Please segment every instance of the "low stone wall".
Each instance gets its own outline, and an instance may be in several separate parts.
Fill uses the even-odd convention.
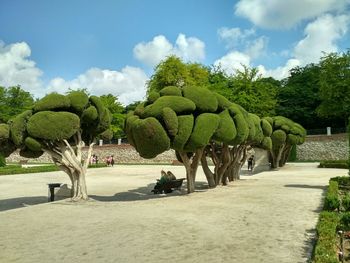
[[[333,160],[348,159],[349,148],[348,135],[346,134],[338,134],[329,136],[325,135],[313,135],[307,136],[305,143],[297,146],[297,160],[303,160],[301,161],[312,160]]]
[[[134,147],[128,144],[124,144],[120,145],[114,145],[94,146],[93,150],[93,154],[96,154],[98,156],[99,162],[104,162],[105,157],[112,155],[114,156],[115,163],[167,163],[171,164],[176,158],[174,150],[170,150],[163,153],[159,155],[153,159],[145,159],[141,157],[134,148]],[[17,163],[21,160],[27,160],[33,163],[53,163],[49,155],[45,154],[38,158],[34,159],[28,159],[20,156],[18,151],[16,151],[7,158],[7,162],[12,162]],[[86,146],[83,150],[83,155],[87,153],[88,148]]]

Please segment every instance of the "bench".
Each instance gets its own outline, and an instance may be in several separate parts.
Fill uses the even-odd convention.
[[[18,164],[22,166],[20,167],[25,167],[25,166],[28,162],[28,160],[27,160],[22,159],[21,161],[20,159],[18,163],[20,163]]]
[[[48,202],[53,202],[55,198],[55,191],[54,193],[55,188],[57,188],[61,187],[62,184],[60,183],[49,183],[48,185],[47,183],[49,191]]]
[[[161,184],[160,184],[158,179],[157,182],[157,183],[152,191],[155,194],[167,193],[171,193],[174,190],[181,190],[182,184],[185,179],[186,178],[180,178],[182,179],[171,180]]]

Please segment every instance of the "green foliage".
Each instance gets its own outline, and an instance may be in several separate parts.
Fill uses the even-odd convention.
[[[322,168],[336,168],[345,169],[349,169],[349,162],[346,160],[324,160],[326,161],[321,161],[319,167]]]
[[[183,93],[185,98],[189,99],[194,102],[196,106],[196,110],[200,111],[201,112],[214,112],[217,110],[218,106],[218,102],[215,95],[214,97],[212,92],[211,92],[207,89],[202,87],[192,86],[188,86],[183,88]]]
[[[219,125],[220,121],[220,117],[216,114],[210,113],[201,113],[195,120],[195,124],[193,130],[193,131],[187,144],[184,149],[191,152],[198,148],[204,147],[209,144],[209,142],[211,138],[217,129]]]
[[[86,107],[88,105],[89,99],[86,93],[82,91],[70,91],[67,96],[70,102],[70,105],[74,112],[81,113]]]
[[[162,118],[164,122],[166,128],[169,134],[169,135],[174,136],[178,133],[178,118],[175,112],[171,108],[167,107],[164,107],[162,113]]]
[[[170,56],[159,63],[155,69],[155,73],[150,79],[148,83],[148,93],[152,91],[159,91],[165,87],[170,86],[182,87],[185,86],[208,86],[208,77],[209,73],[207,68],[199,64],[195,63],[185,63],[181,61],[182,60],[175,56]]]
[[[214,135],[213,134],[213,139],[219,141],[219,142],[228,143],[228,144],[236,137],[237,133],[236,127],[234,122],[229,113],[228,109],[225,110],[219,114],[220,120],[219,126],[218,127]]]
[[[348,212],[346,212],[341,214],[339,228],[343,230],[344,231],[349,231],[350,229],[350,213]]]
[[[339,209],[340,204],[340,200],[338,194],[338,182],[332,180],[329,182],[329,186],[325,199],[324,206],[324,210],[329,211],[333,211],[337,209]]]
[[[282,130],[278,130],[280,129],[276,130],[272,133],[271,137],[273,145],[274,148],[278,148],[283,144],[285,143],[286,139],[286,133]]]
[[[182,92],[181,89],[175,86],[167,86],[160,90],[160,96],[182,96]]]
[[[272,127],[270,123],[267,119],[262,119],[261,122],[261,127],[264,135],[270,137],[272,133]]]
[[[349,212],[350,210],[350,193],[345,193],[345,194],[341,201],[342,206],[344,210],[345,211]]]
[[[236,145],[243,143],[248,137],[249,133],[249,128],[248,124],[245,119],[243,115],[244,114],[236,114],[233,118],[237,132],[237,134],[233,141],[229,144]]]
[[[129,143],[134,146],[136,145],[134,140],[132,130],[137,120],[139,120],[139,116],[135,115],[129,115],[131,116],[127,116],[125,123],[125,132],[126,132]]]
[[[11,139],[16,146],[20,146],[23,142],[26,135],[26,124],[29,119],[32,115],[32,110],[28,110],[18,115],[9,121]]]
[[[173,142],[172,143],[172,148],[178,151],[182,151],[191,135],[194,124],[194,119],[193,115],[181,115],[183,116],[178,116],[178,132],[174,138]]]
[[[316,228],[318,238],[314,253],[314,263],[338,263],[337,251],[337,247],[336,230],[339,220],[338,215],[332,212],[323,211],[320,215],[319,221]]]
[[[151,91],[148,95],[147,99],[147,103],[150,104],[154,103],[160,96],[159,92],[153,91]]]
[[[99,97],[95,96],[90,96],[90,98],[89,99],[92,105],[95,106],[96,109],[99,116],[100,119],[102,114],[103,116],[105,109],[104,105],[103,103]]]
[[[319,92],[321,103],[318,108],[317,111],[320,116],[327,117],[338,117],[342,118],[345,122],[348,120],[350,113],[350,88],[350,50],[345,53],[338,54],[336,53],[331,53],[321,58],[320,65],[321,69],[320,76],[320,88]]]
[[[288,161],[293,162],[297,161],[297,151],[296,146],[297,145],[293,144],[291,150]]]
[[[67,110],[71,107],[70,99],[66,96],[56,93],[52,93],[47,95],[40,100],[36,102],[33,108],[34,112],[42,111],[57,110]]]
[[[141,117],[143,115],[145,107],[146,102],[143,102],[136,106],[134,113],[139,116]]]
[[[42,146],[40,142],[35,139],[31,137],[27,137],[24,142],[25,146],[30,150],[36,152],[38,152],[42,150]]]
[[[91,106],[89,107],[83,111],[81,119],[83,124],[85,123],[88,124],[96,122],[97,118],[98,118],[98,114],[97,109],[93,106]]]
[[[22,112],[31,108],[34,102],[33,96],[28,92],[24,90],[19,86],[14,86],[6,88],[0,86],[0,123],[5,123],[12,118]]]
[[[230,101],[220,94],[215,92],[214,93],[215,97],[217,98],[218,104],[218,110],[220,110],[221,111],[226,109],[230,107],[233,104]]]
[[[3,154],[0,153],[0,167],[5,167],[6,165],[6,160]]]
[[[142,120],[135,120],[132,131],[135,145],[135,147],[141,156],[145,158],[153,158],[159,154],[169,149],[170,147],[170,140],[167,135],[164,129],[157,119],[153,118],[154,117],[150,117]]]
[[[106,141],[110,141],[113,137],[113,131],[110,129],[108,129],[106,130],[99,135],[100,138]]]
[[[34,138],[37,138],[45,140],[59,140],[68,139],[76,133],[80,127],[80,121],[78,116],[72,113],[66,112],[41,111],[35,114],[30,118],[28,122],[27,127],[28,134]]]
[[[20,153],[19,151],[20,156],[27,158],[33,158],[33,159],[38,158],[45,152],[41,151],[33,151],[25,147],[25,148],[20,149]]]
[[[142,116],[143,118],[152,117],[160,118],[162,114],[162,111],[164,107],[168,107],[175,111],[177,114],[181,114],[189,112],[193,112],[195,110],[196,106],[192,101],[186,98],[181,97],[177,96],[165,96],[158,99],[157,99],[155,103],[147,106],[144,111]]]
[[[263,149],[268,150],[272,150],[272,141],[270,137],[264,137],[261,143],[260,147]]]
[[[10,135],[10,131],[9,126],[8,124],[0,123],[0,141],[3,141],[9,139]]]

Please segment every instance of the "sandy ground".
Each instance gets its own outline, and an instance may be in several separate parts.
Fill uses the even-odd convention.
[[[251,175],[243,175],[241,180],[224,187],[208,190],[201,169],[199,169],[197,184],[199,190],[188,196],[185,191],[172,193],[165,196],[154,195],[150,193],[161,169],[170,170],[179,178],[185,177],[185,169],[180,166],[147,165],[143,166],[119,166],[89,170],[87,182],[91,201],[76,203],[64,200],[47,204],[47,183],[68,183],[68,177],[61,172],[5,176],[0,176],[0,262],[173,262],[283,262],[307,262],[310,256],[315,229],[326,186],[330,177],[347,175],[347,171],[339,169],[317,169],[315,164],[288,164],[283,169]]]

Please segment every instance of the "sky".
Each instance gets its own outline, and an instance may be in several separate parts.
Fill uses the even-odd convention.
[[[179,0],[173,1],[160,0],[0,0],[0,86],[6,87],[18,85],[38,98],[52,92],[64,93],[69,89],[85,88],[93,95],[114,94],[124,106],[145,97],[147,80],[152,76],[156,65],[170,55],[176,55],[186,62],[195,62],[210,66],[219,66],[229,74],[233,74],[245,65],[258,68],[261,75],[282,79],[287,77],[291,68],[317,62],[325,53],[336,52],[346,52],[350,47],[350,0]]]

